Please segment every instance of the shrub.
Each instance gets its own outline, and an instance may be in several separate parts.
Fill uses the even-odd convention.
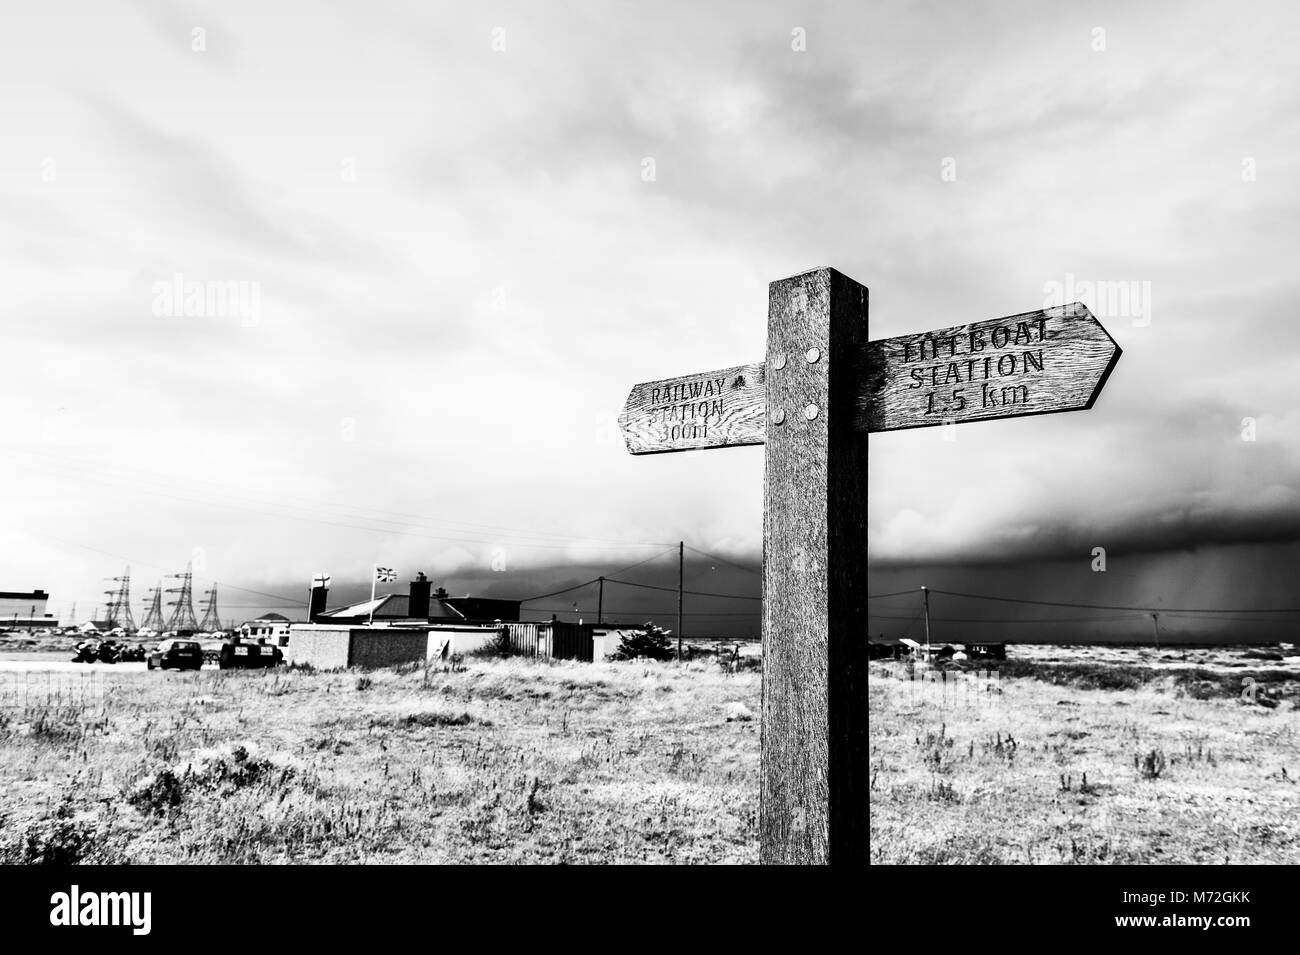
[[[170,769],[164,769],[157,773],[142,779],[127,793],[127,801],[142,813],[153,815],[164,815],[183,801],[185,790],[184,782]]]
[[[111,864],[119,862],[118,853],[104,833],[92,822],[76,820],[70,797],[66,796],[54,812],[29,826],[15,842],[0,847],[0,864],[67,866],[81,864]]]
[[[468,712],[448,713],[436,711],[424,711],[407,715],[402,721],[407,726],[431,727],[450,726],[464,726],[478,721]]]
[[[197,751],[193,758],[182,766],[166,767],[139,779],[126,793],[126,800],[144,814],[163,815],[178,806],[195,792],[227,796],[238,790],[255,785],[282,785],[295,777],[295,769],[258,754],[242,743]]]
[[[1134,761],[1143,779],[1154,780],[1158,779],[1165,769],[1167,764],[1165,754],[1161,751],[1152,749],[1146,756],[1135,755]]]
[[[483,658],[505,658],[518,655],[519,651],[512,644],[508,628],[503,626],[494,632],[492,639],[480,647],[471,652],[471,656]]]
[[[674,657],[675,651],[669,638],[668,632],[648,622],[639,630],[622,634],[619,645],[610,657],[615,660],[632,660],[642,658],[658,660],[669,660]]]
[[[998,668],[1002,678],[1030,678],[1057,685],[1076,687],[1082,689],[1129,690],[1139,688],[1156,677],[1156,671],[1151,667],[1085,662],[1053,664],[1039,663],[1028,660],[1003,660]]]

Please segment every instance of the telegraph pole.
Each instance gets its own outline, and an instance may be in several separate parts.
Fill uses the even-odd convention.
[[[679,546],[679,577],[678,600],[678,638],[677,659],[681,661],[683,650],[683,598],[684,576],[684,541],[680,541]]]
[[[926,650],[927,660],[931,655],[930,621],[929,608],[928,588],[922,585],[921,590],[923,594],[925,622],[926,646]]]
[[[603,624],[603,589],[605,579],[603,575],[598,578],[599,583],[598,596],[598,617],[597,624],[599,625]]]
[[[1159,650],[1159,638],[1158,613],[1152,613],[1153,622],[1155,634],[1155,648]]]

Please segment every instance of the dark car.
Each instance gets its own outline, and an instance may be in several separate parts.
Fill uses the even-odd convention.
[[[121,657],[123,645],[112,639],[98,640],[79,641],[74,647],[75,656],[71,662],[84,663],[91,663],[100,662],[112,664],[118,662]]]
[[[75,644],[74,649],[74,656],[71,662],[82,663],[95,663],[99,658],[100,641],[96,640],[83,640]]]
[[[274,667],[283,662],[283,652],[277,647],[262,643],[246,643],[238,636],[222,645],[219,656],[219,665],[220,669]]]
[[[198,641],[178,639],[166,639],[147,657],[147,669],[200,669],[203,662],[203,651]]]

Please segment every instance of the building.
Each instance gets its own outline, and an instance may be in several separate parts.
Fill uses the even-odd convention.
[[[349,625],[411,621],[427,623],[491,623],[495,621],[519,621],[521,601],[478,597],[451,597],[443,587],[431,592],[431,584],[422,572],[410,582],[408,594],[388,594],[336,609],[313,614],[311,621],[326,625]]]
[[[519,623],[521,601],[478,597],[451,597],[443,587],[432,591],[430,582],[422,572],[411,581],[407,594],[387,594],[332,610],[324,610],[329,575],[317,575],[312,584],[308,623],[292,625],[285,655],[292,663],[322,669],[388,666],[416,663],[444,663],[455,657],[481,650],[505,635],[517,653],[560,659],[592,660],[597,645],[593,626],[561,622]]]
[[[255,642],[262,641],[275,646],[287,646],[290,632],[290,621],[283,615],[273,612],[268,612],[255,619],[246,621],[238,627],[241,638]]]
[[[49,597],[43,590],[38,589],[30,592],[18,592],[0,591],[0,628],[33,628],[58,627],[58,621],[53,615],[45,612]]]
[[[498,622],[494,623],[413,621],[403,620],[366,625],[314,623],[293,624],[285,658],[292,664],[324,670],[352,667],[379,667],[412,664],[439,665],[480,650],[501,639],[502,631],[517,654],[553,659],[591,661],[605,659],[612,636],[595,637],[593,625],[553,621],[538,623]]]

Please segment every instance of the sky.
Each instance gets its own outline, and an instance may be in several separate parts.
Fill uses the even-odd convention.
[[[676,583],[675,543],[689,543],[688,589],[757,596],[762,520],[762,447],[640,457],[626,454],[615,419],[632,383],[762,359],[768,282],[828,264],[870,287],[872,339],[1084,300],[1125,352],[1094,408],[1086,412],[870,437],[870,591],[910,593],[873,604],[872,632],[915,632],[918,586],[1049,600],[1170,608],[1285,608],[1294,602],[1300,522],[1300,324],[1294,320],[1300,78],[1291,63],[1300,15],[1285,3],[965,3],[313,3],[168,3],[145,1],[30,4],[4,12],[0,35],[0,396],[7,415],[0,447],[0,590],[47,589],[53,612],[85,618],[112,576],[131,566],[139,616],[145,587],[193,562],[198,590],[217,580],[230,617],[292,607],[315,572],[330,573],[340,600],[365,593],[373,564],[427,574],[453,592],[519,597],[545,593],[638,563],[636,581]],[[697,599],[692,630],[753,631],[756,602]],[[1007,617],[1011,606],[966,602],[947,617]],[[1146,634],[1151,618],[1133,612],[1105,633]],[[663,604],[626,602],[627,613],[676,611],[673,594]],[[591,603],[591,587],[537,607]]]

